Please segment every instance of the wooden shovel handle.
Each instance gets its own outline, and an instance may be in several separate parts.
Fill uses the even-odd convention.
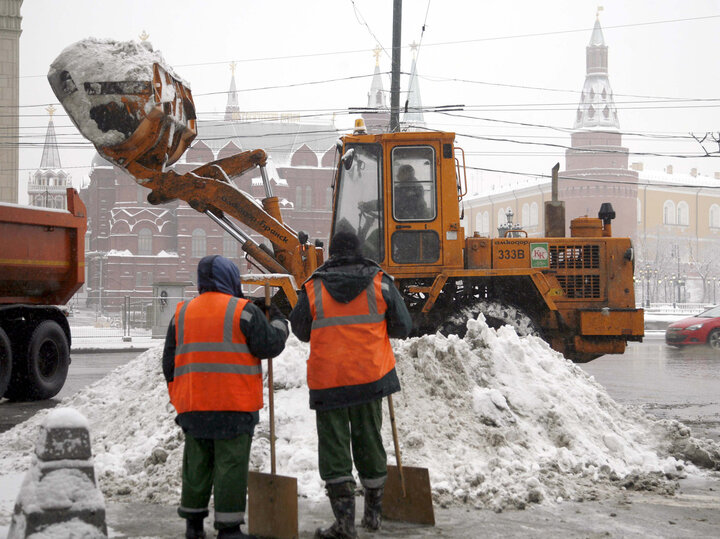
[[[273,367],[272,358],[267,358],[268,368],[268,386],[269,408],[270,438],[271,472],[272,476],[276,474],[275,436],[274,415],[273,375]],[[271,302],[270,287],[269,283],[265,283],[265,296],[266,316],[269,322],[270,318],[270,308]]]
[[[389,413],[392,431],[398,471],[400,479],[402,493],[403,497],[406,497],[406,492],[405,483],[400,450],[393,405],[392,394],[387,396],[389,411]]]

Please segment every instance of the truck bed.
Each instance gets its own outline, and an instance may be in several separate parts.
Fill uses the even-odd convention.
[[[0,304],[19,303],[46,305],[58,305],[66,303],[84,282],[84,240],[86,229],[86,210],[75,189],[68,188],[68,211],[0,203]]]

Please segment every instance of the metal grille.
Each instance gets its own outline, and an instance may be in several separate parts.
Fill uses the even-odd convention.
[[[556,275],[558,280],[565,293],[568,298],[600,298],[600,275]]]
[[[600,267],[599,258],[599,245],[550,245],[550,269],[597,269]]]

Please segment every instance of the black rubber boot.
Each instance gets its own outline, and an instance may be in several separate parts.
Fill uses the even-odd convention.
[[[186,521],[186,539],[203,539],[207,536],[204,531],[203,518],[199,518],[191,519],[187,518]]]
[[[384,487],[378,488],[365,488],[364,503],[364,514],[361,522],[361,526],[369,531],[376,531],[380,529],[382,517],[382,500],[384,491]]]
[[[219,529],[217,537],[219,539],[255,539],[255,536],[246,534],[240,529],[240,525],[239,525],[228,528]]]
[[[315,539],[353,539],[357,538],[357,533],[355,527],[355,482],[344,482],[327,485],[327,494],[330,500],[331,506],[336,520],[330,527],[324,530],[317,528],[315,535]]]

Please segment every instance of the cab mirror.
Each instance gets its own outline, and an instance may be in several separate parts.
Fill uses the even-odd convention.
[[[348,170],[350,169],[353,163],[355,151],[355,149],[351,148],[342,156],[341,160],[343,164],[345,169]]]

